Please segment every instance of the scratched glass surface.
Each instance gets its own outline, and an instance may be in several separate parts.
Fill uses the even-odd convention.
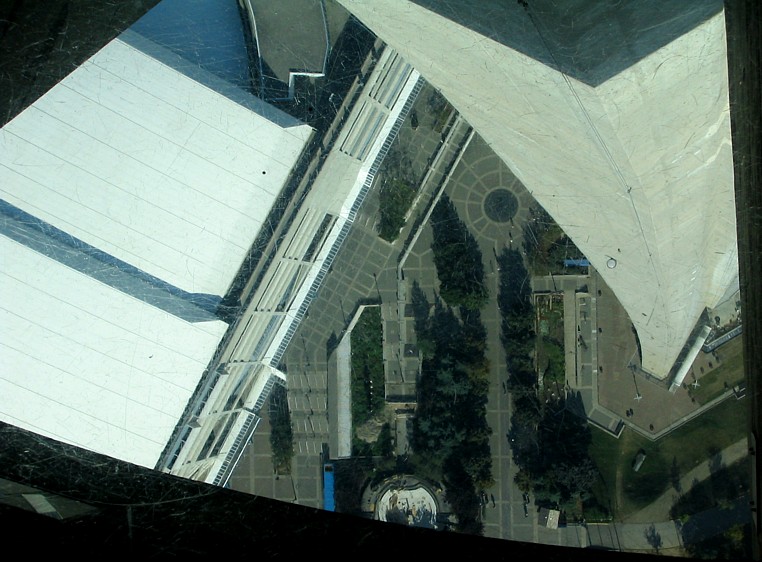
[[[0,421],[147,468],[251,494],[393,523],[577,548],[592,547],[699,557],[750,556],[750,477],[729,100],[725,15],[721,1],[640,2],[315,0],[163,0],[113,8],[113,39],[88,34],[81,6],[47,14],[8,9],[3,26],[3,128],[0,137],[0,223],[2,227],[3,379]],[[6,482],[8,502],[55,517],[86,516],[92,508]],[[33,17],[42,18],[47,36],[17,38]]]

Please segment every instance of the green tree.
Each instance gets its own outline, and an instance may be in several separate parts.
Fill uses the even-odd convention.
[[[471,478],[474,483],[476,488],[483,489],[491,487],[494,483],[492,476],[492,460],[488,441],[490,432],[486,432],[484,435],[477,439],[471,438],[472,442],[468,444],[462,454],[462,463],[465,471]]]
[[[276,385],[270,395],[269,400],[269,411],[271,430],[270,439],[273,467],[276,472],[289,473],[293,454],[293,436],[286,389],[280,385]]]
[[[462,532],[482,532],[477,491],[492,485],[492,464],[489,443],[491,430],[486,421],[486,399],[489,386],[488,370],[489,366],[484,353],[486,334],[477,311],[460,308],[461,321],[441,300],[436,300],[432,316],[428,318],[428,304],[424,305],[427,312],[424,320],[421,306],[421,324],[425,323],[423,330],[432,338],[433,353],[423,358],[418,388],[418,406],[414,420],[411,443],[416,457],[414,464],[429,473],[439,470],[446,489],[446,496],[458,520],[457,529]],[[423,303],[424,299],[418,296],[418,302]]]
[[[379,195],[379,221],[377,225],[377,230],[380,237],[390,242],[395,241],[405,223],[405,217],[415,197],[416,191],[409,183],[397,178],[384,183]]]
[[[521,492],[530,492],[532,485],[532,478],[528,471],[524,468],[522,468],[514,475],[514,481]]]
[[[686,549],[689,556],[694,558],[712,560],[725,559],[744,560],[748,560],[752,559],[752,543],[753,531],[750,523],[745,525],[736,525],[724,532],[704,541],[687,544]]]
[[[457,457],[451,457],[445,462],[444,471],[445,497],[457,519],[456,531],[472,534],[481,534],[483,530],[480,514],[480,501],[473,480],[466,471]]]
[[[463,307],[460,310],[460,315],[462,322],[462,338],[460,345],[458,357],[460,361],[473,366],[478,366],[486,360],[485,356],[486,348],[486,330],[481,320],[480,310]]]
[[[566,463],[561,463],[552,467],[546,472],[546,476],[560,492],[563,499],[567,499],[573,496],[581,497],[586,495],[592,488],[598,477],[598,472],[597,468],[590,458],[583,458],[576,464],[571,465]]]
[[[357,425],[363,424],[383,409],[385,402],[382,339],[382,329],[380,307],[370,307],[365,309],[352,332],[351,336],[352,352],[352,370],[350,386],[352,397],[352,410],[353,422]]]
[[[547,275],[551,273],[564,273],[566,269],[564,265],[564,260],[569,258],[576,259],[584,257],[560,227],[542,207],[536,206],[530,210],[530,220],[525,223],[524,232],[524,248],[528,261],[533,272],[538,275]]]
[[[487,302],[488,294],[484,281],[484,271],[481,252],[475,238],[471,235],[466,226],[458,217],[455,207],[447,196],[443,196],[434,208],[430,222],[433,232],[432,250],[440,284],[440,292],[443,299],[452,306],[461,306],[472,309],[479,309]]]
[[[394,453],[394,443],[390,423],[384,423],[380,431],[377,439],[373,446],[373,454],[377,456],[388,458],[392,457]]]

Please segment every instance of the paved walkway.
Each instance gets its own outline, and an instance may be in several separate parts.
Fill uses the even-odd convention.
[[[388,338],[384,357],[390,365],[399,365],[399,381],[387,375],[391,385],[399,385],[400,394],[408,394],[410,385],[402,376],[406,338],[410,320],[405,315],[406,291],[415,279],[431,297],[436,287],[436,276],[431,257],[430,228],[424,228],[421,239],[415,241],[409,259],[403,261],[404,276],[398,278],[397,257],[416,221],[409,220],[395,244],[388,244],[377,237],[374,226],[378,202],[373,199],[365,204],[331,274],[331,282],[323,287],[286,358],[289,375],[289,403],[294,424],[295,454],[291,477],[273,476],[266,431],[259,431],[231,482],[234,488],[316,507],[321,506],[320,461],[321,448],[329,439],[328,407],[328,367],[326,363],[326,339],[340,335],[355,304],[365,298],[381,298]],[[500,224],[485,218],[483,208],[485,197],[498,187],[512,190],[520,205],[514,221],[521,225],[532,199],[495,154],[477,137],[455,169],[447,190],[463,218],[478,237],[481,244],[492,301],[481,316],[488,333],[488,352],[492,370],[487,419],[494,432],[491,441],[495,486],[488,491],[489,501],[483,512],[486,536],[570,546],[587,546],[587,542],[627,550],[653,550],[652,543],[658,537],[662,549],[680,546],[679,531],[668,515],[675,493],[669,492],[652,505],[619,524],[605,525],[571,526],[556,531],[539,527],[535,513],[524,516],[523,498],[512,480],[516,469],[512,462],[510,447],[505,435],[510,424],[511,404],[504,386],[507,376],[500,338],[500,316],[495,302],[498,278],[493,256],[504,246],[522,247],[523,230],[511,222]],[[619,332],[598,319],[611,319],[608,308],[602,313],[600,288],[606,301],[608,288],[598,286],[588,278],[557,276],[532,280],[555,291],[557,283],[564,292],[568,312],[573,308],[577,322],[568,322],[574,343],[578,330],[589,335],[590,350],[568,363],[581,368],[582,380],[573,380],[579,370],[567,371],[567,384],[597,406],[598,382],[593,374],[610,379],[614,369],[601,370],[601,362],[593,360],[601,324],[604,334]],[[683,489],[688,489],[693,480],[709,477],[709,461],[684,476]],[[746,447],[743,441],[721,452],[726,464],[743,457]],[[629,392],[623,397],[627,408],[644,408]],[[576,292],[587,283],[588,303],[578,303]],[[651,404],[648,389],[633,389]],[[606,380],[612,386],[623,387],[615,381]],[[439,182],[430,181],[431,190]],[[434,167],[440,175],[444,168]]]
[[[621,524],[592,524],[587,526],[590,546],[604,547],[624,551],[655,551],[657,544],[660,551],[669,549],[680,548],[682,544],[679,531],[674,522],[668,521],[659,523]]]

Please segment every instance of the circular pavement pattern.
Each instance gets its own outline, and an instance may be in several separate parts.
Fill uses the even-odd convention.
[[[529,218],[529,210],[535,204],[531,194],[485,142],[477,134],[469,145],[451,176],[446,191],[458,210],[461,219],[465,221],[472,233],[479,238],[485,256],[510,245],[521,249],[523,242],[523,226]]]
[[[497,223],[505,223],[511,220],[515,215],[518,209],[518,201],[512,192],[503,188],[492,190],[485,198],[484,201],[484,211],[488,218]]]

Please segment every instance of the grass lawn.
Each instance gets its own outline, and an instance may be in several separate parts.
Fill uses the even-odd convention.
[[[535,296],[535,306],[537,313],[538,320],[537,333],[541,335],[550,337],[559,341],[563,341],[564,335],[564,308],[563,295],[559,294],[549,295],[541,294]]]
[[[745,380],[745,375],[743,369],[743,345],[742,338],[737,337],[716,350],[721,361],[717,367],[699,379],[700,386],[696,388],[689,386],[689,391],[699,404],[705,404],[725,392],[727,388],[731,388]]]
[[[749,457],[730,465],[722,467],[709,478],[688,490],[683,490],[684,493],[672,508],[671,515],[674,519],[692,515],[719,505],[726,507],[741,494],[749,490],[750,481]]]
[[[547,393],[558,391],[559,393],[563,389],[566,382],[563,344],[546,336],[537,339],[537,365],[543,375],[543,390]]]
[[[623,432],[619,440],[599,430],[593,429],[590,453],[599,468],[601,477],[593,491],[600,505],[609,505],[618,519],[645,507],[669,488],[672,474],[682,475],[710,457],[713,453],[730,445],[745,436],[749,402],[730,398],[721,404],[659,440],[654,442],[627,428]],[[635,473],[631,468],[632,462],[640,449],[644,450],[646,458],[639,472]],[[621,471],[621,492],[617,494],[617,470]]]
[[[364,423],[383,410],[385,402],[384,385],[385,381],[383,363],[382,336],[382,321],[380,308],[376,306],[366,307],[351,334],[352,355],[351,360],[352,372],[351,376],[352,410],[352,417],[355,428]]]
[[[536,362],[540,372],[544,374],[543,381],[543,386],[546,393],[552,392],[565,385],[564,334],[564,316],[563,295],[557,294],[555,295],[536,295],[535,300],[535,306],[537,313],[537,320],[536,333],[541,336],[537,338],[536,347]]]

